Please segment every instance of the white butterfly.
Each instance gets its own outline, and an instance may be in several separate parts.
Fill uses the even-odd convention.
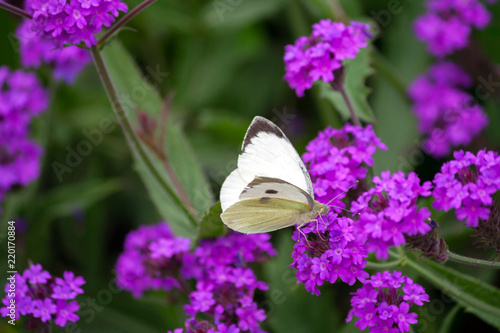
[[[258,116],[254,118],[246,133],[238,160],[238,167],[226,179],[222,186],[220,197],[222,210],[221,219],[229,228],[244,233],[259,233],[268,232],[298,224],[301,225],[315,219],[317,216],[328,212],[328,206],[315,201],[310,177],[300,157],[280,128],[267,119]]]

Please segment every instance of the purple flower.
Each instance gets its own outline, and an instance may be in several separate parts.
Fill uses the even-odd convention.
[[[322,285],[326,281],[334,284],[338,278],[349,285],[353,285],[356,279],[363,282],[368,275],[363,269],[366,265],[366,250],[353,234],[353,221],[346,217],[339,217],[331,211],[326,217],[326,221],[312,222],[294,232],[292,239],[296,241],[292,255],[293,262],[290,266],[296,269],[297,283],[303,283],[307,291],[317,296],[321,294],[317,287]]]
[[[434,180],[435,187],[432,195],[436,200],[432,203],[433,207],[439,210],[447,211],[453,208],[456,210],[456,215],[459,220],[465,220],[467,226],[477,228],[480,221],[488,221],[493,201],[493,196],[500,188],[500,158],[497,152],[482,150],[475,155],[469,152],[459,151],[454,153],[455,160],[444,163],[441,168],[441,172],[436,174]]]
[[[176,254],[185,252],[189,251],[190,240],[186,238],[177,238],[179,237],[171,239],[160,239],[151,243],[148,248],[151,252],[150,257],[154,259],[165,258],[170,258]]]
[[[329,127],[319,133],[317,137],[308,144],[302,158],[308,169],[312,181],[316,199],[323,203],[329,203],[338,213],[346,205],[341,201],[345,196],[345,192],[359,180],[365,178],[367,171],[363,165],[372,166],[374,162],[372,156],[376,151],[377,148],[382,149],[388,149],[375,134],[370,124],[363,128],[347,124],[341,129],[334,129]]]
[[[39,264],[32,264],[29,269],[28,269],[24,272],[23,277],[28,280],[30,284],[45,284],[51,277],[50,273],[42,270],[42,266]]]
[[[66,287],[74,293],[75,293],[75,295],[84,293],[83,292],[83,290],[79,287],[86,283],[82,276],[75,277],[74,273],[69,271],[65,271],[63,274],[64,279],[58,278],[55,279],[57,285],[61,286],[62,287]]]
[[[74,313],[79,310],[80,307],[76,301],[74,301],[67,303],[65,301],[57,300],[57,316],[55,320],[55,324],[64,327],[68,321],[75,322],[79,320],[79,316]]]
[[[257,308],[257,303],[252,303],[248,306],[243,306],[236,309],[236,313],[239,318],[238,326],[240,330],[244,331],[257,332],[261,332],[258,322],[265,320],[266,316],[264,310]]]
[[[181,287],[177,278],[183,267],[183,261],[185,256],[189,256],[188,252],[190,243],[189,239],[179,238],[175,237],[165,221],[158,224],[150,226],[142,226],[136,231],[129,233],[126,239],[124,247],[124,251],[117,260],[116,268],[117,276],[117,285],[122,288],[131,292],[134,297],[140,297],[145,290],[152,289],[159,289],[168,290]]]
[[[65,279],[54,278],[38,264],[33,264],[21,275],[15,273],[15,296],[9,297],[11,280],[6,285],[5,289],[6,295],[2,302],[6,306],[0,309],[0,314],[4,317],[8,316],[10,317],[12,313],[8,307],[10,303],[11,298],[14,298],[16,306],[15,319],[19,319],[22,315],[26,317],[28,327],[35,327],[43,322],[52,321],[59,326],[64,327],[68,321],[76,322],[79,318],[75,313],[79,308],[77,301],[70,301],[83,292],[80,286],[85,283],[82,277],[77,277],[71,272],[64,272]],[[57,290],[62,288],[60,284],[53,283],[54,281],[65,282],[65,291]],[[60,297],[63,293],[65,297]]]
[[[409,278],[396,271],[392,273],[386,271],[372,276],[365,281],[362,287],[357,290],[353,295],[351,302],[352,307],[345,322],[349,322],[355,317],[359,317],[354,325],[362,330],[370,326],[370,332],[405,332],[409,331],[409,324],[416,324],[418,315],[408,311],[413,303],[420,306],[425,302],[429,302],[429,298],[425,291],[420,285],[416,284]]]
[[[406,244],[405,235],[425,234],[430,230],[430,226],[424,222],[430,217],[430,213],[426,207],[419,209],[416,203],[420,196],[425,197],[430,195],[431,183],[426,181],[421,185],[418,176],[412,172],[407,177],[400,171],[391,176],[389,171],[383,171],[380,177],[376,176],[372,179],[375,186],[364,193],[351,205],[352,212],[358,214],[358,220],[355,225],[355,233],[358,239],[366,248],[367,252],[375,252],[378,259],[386,259],[388,255],[388,247]]]
[[[266,318],[264,311],[258,308],[253,296],[257,289],[264,290],[268,288],[265,283],[258,281],[253,271],[249,268],[244,268],[248,262],[261,262],[276,253],[269,241],[269,234],[259,234],[245,235],[237,233],[232,233],[226,236],[212,240],[202,240],[199,245],[194,251],[194,259],[191,265],[202,269],[190,269],[184,272],[198,281],[196,285],[196,290],[190,294],[190,303],[185,306],[186,313],[190,320],[194,320],[196,316],[202,313],[213,316],[215,320],[215,324],[222,323],[230,327],[235,324],[238,330],[256,332],[261,331],[258,323]]]
[[[428,71],[415,79],[409,89],[408,93],[413,102],[413,110],[418,119],[418,128],[425,138],[422,145],[426,152],[435,157],[442,157],[448,154],[452,147],[469,144],[474,137],[478,135],[487,124],[487,117],[480,106],[473,103],[471,96],[463,90],[472,87],[472,80],[467,74],[455,64],[447,62],[442,62],[432,66]]]
[[[24,67],[29,67],[38,68],[43,64],[49,65],[53,70],[53,75],[56,80],[62,80],[69,84],[73,83],[78,75],[86,65],[90,63],[91,59],[89,51],[76,46],[68,46],[63,48],[55,49],[53,43],[42,36],[37,36],[32,29],[34,23],[30,20],[25,20],[19,26],[16,31],[16,35],[19,41],[20,47],[20,56],[21,62]]]
[[[128,8],[126,4],[120,0],[51,0],[47,1],[37,0],[28,0],[26,4],[27,11],[33,15],[33,29],[38,36],[42,36],[47,40],[51,40],[56,47],[62,47],[68,44],[76,45],[83,41],[89,47],[96,44],[97,40],[95,35],[101,31],[103,25],[108,26],[115,21],[115,17],[119,15],[118,11],[127,12]]]
[[[431,54],[442,57],[467,46],[469,42],[469,38],[472,28],[482,29],[489,23],[491,15],[481,3],[477,0],[428,0],[426,4],[428,12],[418,18],[415,22],[414,27],[414,31],[418,39],[427,44],[427,48]]]
[[[40,318],[41,322],[45,322],[51,319],[52,315],[52,314],[56,313],[57,308],[56,306],[50,298],[46,298],[42,301],[43,300],[37,300],[33,301],[33,306],[34,308],[32,313],[34,318]]]
[[[188,295],[190,302],[183,307],[187,316],[186,325],[187,332],[199,331],[237,333],[241,330],[261,333],[259,323],[266,318],[264,311],[258,307],[254,299],[255,290],[265,290],[269,287],[263,282],[258,280],[251,268],[247,267],[249,263],[264,261],[276,253],[269,240],[269,234],[246,235],[233,232],[221,238],[202,240],[194,250],[190,251],[190,240],[173,236],[166,222],[151,226],[143,226],[128,235],[124,246],[125,250],[120,256],[116,265],[117,277],[117,285],[131,292],[136,298],[149,289],[159,289],[168,291],[173,288]],[[196,280],[195,290],[189,290],[190,279]],[[213,321],[197,321],[198,317],[213,317]],[[183,329],[178,329],[173,332],[179,332]]]
[[[0,65],[0,175],[0,201],[6,192],[16,185],[25,186],[38,177],[40,170],[39,160],[43,149],[28,138],[30,122],[32,118],[37,116],[47,108],[48,102],[48,94],[42,87],[34,74],[21,71],[11,71],[6,67]]]
[[[313,82],[321,79],[325,82],[331,82],[335,79],[333,71],[341,67],[341,62],[347,58],[354,59],[360,48],[367,46],[367,39],[371,37],[369,30],[370,27],[366,24],[352,21],[350,26],[328,20],[322,20],[318,23],[313,25],[312,37],[301,37],[292,45],[285,46],[285,53],[284,57],[286,74],[283,79],[289,83],[290,88],[295,89],[297,96],[301,97],[304,95],[304,91],[312,87]]]

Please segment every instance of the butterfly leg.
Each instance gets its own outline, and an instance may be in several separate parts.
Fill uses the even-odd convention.
[[[316,221],[316,226],[317,228],[316,233],[321,240],[323,241],[326,240],[322,237],[320,232],[319,231],[319,221],[318,219],[314,220]],[[324,222],[323,219],[322,222]]]
[[[302,226],[306,225],[304,224],[306,223],[303,223],[297,226],[297,231],[298,229],[299,233],[303,235],[306,241],[308,246],[311,247],[312,247],[305,233],[301,230]],[[300,239],[300,236],[299,237]]]

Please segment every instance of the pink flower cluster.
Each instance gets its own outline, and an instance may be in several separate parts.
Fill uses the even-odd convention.
[[[26,326],[36,326],[35,322],[40,322],[45,323],[52,320],[58,326],[64,327],[68,321],[75,322],[80,318],[75,312],[79,310],[80,306],[74,300],[77,295],[84,293],[80,287],[85,284],[85,280],[81,276],[76,276],[71,272],[64,272],[63,278],[53,278],[49,272],[43,270],[41,264],[32,264],[29,269],[25,270],[22,275],[16,273],[9,281],[5,287],[6,296],[2,301],[4,305],[0,310],[2,317],[13,316],[15,320],[23,316],[32,323]],[[11,284],[15,284],[15,288],[12,288]],[[9,292],[13,289],[15,293]],[[11,304],[15,305],[13,308]]]
[[[88,48],[96,44],[97,40],[95,35],[101,31],[103,26],[108,27],[114,22],[120,11],[127,12],[128,8],[126,4],[120,0],[28,0],[27,11],[33,15],[34,29],[38,35],[44,36],[47,39],[52,40],[55,46],[60,47],[64,46],[65,44],[76,45],[83,41]]]
[[[367,46],[367,39],[372,36],[369,32],[370,26],[366,24],[358,22],[353,22],[347,26],[342,23],[332,21],[328,19],[313,25],[312,37],[301,37],[292,45],[285,46],[285,53],[284,58],[286,74],[283,79],[289,83],[290,88],[295,89],[297,96],[301,97],[304,95],[304,91],[312,87],[313,82],[321,79],[325,82],[331,82],[335,79],[333,71],[341,67],[341,62],[347,58],[353,59],[359,51],[359,49]]]

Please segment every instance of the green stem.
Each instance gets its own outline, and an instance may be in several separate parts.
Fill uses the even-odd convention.
[[[32,19],[32,15],[20,8],[12,5],[8,3],[1,1],[0,2],[0,8],[2,8],[8,11],[25,18]]]
[[[400,266],[403,261],[402,259],[399,260],[379,263],[373,262],[368,261],[366,267],[366,268],[371,269],[383,270],[386,269],[394,267]]]
[[[362,127],[362,125],[356,113],[348,95],[346,91],[343,83],[337,86],[337,92],[338,90],[341,94],[349,110],[353,123],[357,126]]]
[[[500,262],[490,261],[472,258],[460,255],[452,252],[448,250],[447,253],[449,260],[459,263],[469,265],[490,268],[500,269]]]
[[[198,224],[196,220],[176,193],[173,191],[152,162],[136,134],[128,117],[126,112],[123,107],[103,60],[100,52],[95,45],[91,49],[92,56],[103,85],[117,117],[120,125],[131,148],[138,155],[152,175],[154,179],[156,179],[161,187],[165,190],[174,201],[183,211],[193,226],[197,227]]]
[[[127,23],[134,17],[143,10],[157,0],[145,0],[140,4],[129,12],[117,22],[100,37],[97,43],[97,47],[100,48],[115,34],[117,30],[124,26]]]
[[[407,257],[405,261],[407,266],[411,268],[417,272],[445,293],[449,294],[454,297],[460,298],[478,310],[489,314],[496,315],[500,315],[500,309],[490,305],[482,302],[475,298],[470,296],[466,293],[465,293],[453,283],[447,279],[443,279],[438,276],[423,266],[412,260]]]
[[[407,94],[406,93],[406,87],[407,85],[402,78],[400,74],[388,60],[382,55],[376,51],[372,55],[373,62],[372,64],[374,69],[388,81],[400,94],[406,98]]]
[[[348,24],[349,22],[349,18],[345,12],[339,0],[330,0],[330,5],[332,12],[335,21],[339,21],[343,23]]]

